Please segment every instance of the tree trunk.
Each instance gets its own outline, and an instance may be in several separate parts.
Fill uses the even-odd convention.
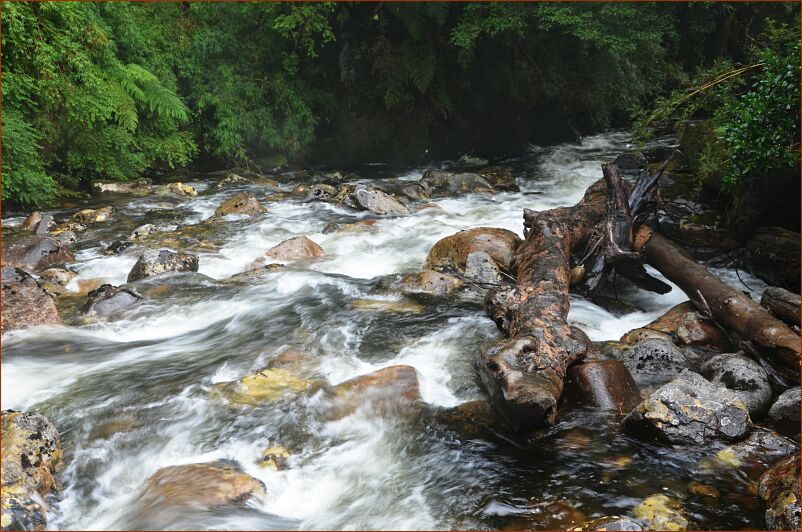
[[[518,246],[513,264],[518,284],[490,292],[487,297],[487,311],[496,323],[510,338],[499,342],[481,354],[477,364],[477,370],[496,408],[516,430],[528,429],[553,422],[562,390],[566,369],[571,363],[585,357],[590,342],[581,331],[569,325],[566,320],[569,308],[569,285],[572,249],[587,242],[594,228],[604,219],[606,190],[604,182],[600,180],[589,188],[580,202],[573,207],[557,208],[541,212],[524,210],[525,240]]]
[[[761,299],[761,304],[765,307],[770,310],[773,315],[790,325],[800,326],[800,295],[788,291],[782,288],[776,287],[769,287],[764,292]]]
[[[800,376],[800,336],[748,296],[728,286],[687,255],[683,249],[647,226],[641,226],[637,233],[633,247],[635,251],[640,251],[645,261],[656,268],[685,292],[691,301],[699,310],[710,314],[717,322],[743,339],[754,342],[772,367],[783,377],[798,383]]]

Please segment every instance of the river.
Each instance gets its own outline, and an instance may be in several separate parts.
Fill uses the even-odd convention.
[[[480,348],[500,336],[478,300],[429,300],[413,313],[353,307],[354,300],[401,298],[381,291],[376,276],[420,270],[430,246],[447,235],[475,226],[502,227],[522,235],[522,210],[574,204],[601,174],[600,166],[631,146],[629,134],[616,132],[584,138],[578,143],[532,148],[519,157],[504,162],[515,174],[522,192],[466,195],[434,201],[440,207],[397,218],[380,218],[370,233],[322,232],[330,222],[352,222],[369,216],[325,203],[290,200],[268,203],[268,213],[258,224],[236,219],[206,238],[217,248],[200,252],[199,272],[144,282],[137,288],[150,297],[115,320],[85,323],[65,310],[66,327],[40,327],[3,336],[2,407],[40,412],[53,421],[61,434],[65,457],[61,500],[51,516],[50,527],[77,530],[152,527],[188,529],[347,529],[564,528],[600,515],[627,514],[645,497],[660,493],[681,500],[694,528],[738,529],[764,526],[759,500],[748,492],[749,478],[707,473],[703,481],[721,492],[714,500],[688,488],[698,476],[697,462],[709,451],[676,450],[640,443],[623,434],[613,416],[577,408],[562,413],[560,423],[541,434],[535,447],[522,450],[497,438],[461,435],[432,414],[413,421],[357,413],[332,421],[319,414],[316,393],[296,395],[266,406],[234,408],[210,393],[216,383],[236,379],[264,367],[282,348],[295,347],[309,354],[315,375],[333,384],[391,365],[408,364],[416,369],[429,414],[483,397],[472,367]],[[74,291],[91,279],[122,285],[138,255],[103,255],[103,248],[149,220],[173,226],[206,220],[224,198],[244,189],[264,197],[264,186],[246,185],[220,190],[207,175],[186,180],[200,192],[196,199],[170,200],[154,196],[116,198],[114,219],[84,233],[77,245],[76,277],[67,288]],[[240,509],[186,514],[142,515],[132,503],[146,479],[160,467],[215,460],[231,459],[267,486],[267,497]],[[645,324],[686,298],[677,288],[663,296],[623,287],[618,295],[636,309],[620,316],[573,295],[569,320],[595,340],[617,339],[626,331]],[[272,246],[294,235],[307,235],[327,252],[322,259],[253,277],[234,277]],[[256,465],[259,452],[272,444],[291,449],[287,469],[277,471]],[[376,171],[375,183],[417,180],[426,168],[406,169],[391,178],[381,166],[366,166]],[[743,273],[739,274],[757,298],[765,284]],[[11,239],[22,217],[5,217],[3,230]],[[725,281],[746,290],[734,271],[718,270]],[[298,182],[282,181],[288,191]]]

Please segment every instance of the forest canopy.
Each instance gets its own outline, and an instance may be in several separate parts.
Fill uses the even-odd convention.
[[[799,6],[795,3],[628,3],[624,4],[498,3],[143,3],[33,2],[2,4],[2,201],[25,206],[46,204],[93,179],[129,180],[147,173],[198,163],[262,165],[282,161],[328,165],[379,161],[415,164],[429,158],[475,153],[488,157],[513,153],[530,143],[551,143],[612,127],[631,127],[633,119],[643,135],[666,123],[711,116],[716,142],[703,155],[704,170],[728,186],[799,166]],[[743,71],[700,91],[720,75]],[[768,136],[765,123],[778,126]]]

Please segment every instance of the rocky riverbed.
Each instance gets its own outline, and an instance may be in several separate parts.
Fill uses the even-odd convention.
[[[616,160],[625,172],[637,172],[671,153],[672,138],[648,146],[646,158],[630,155],[629,135],[617,131],[550,148],[533,147],[520,157],[490,163],[472,158],[405,170],[376,164],[350,170],[240,169],[98,185],[92,198],[37,214],[20,213],[3,217],[3,324],[2,393],[3,423],[3,528],[116,529],[311,529],[724,529],[799,528],[799,386],[785,381],[690,303],[677,287],[664,296],[645,292],[618,278],[592,301],[572,294],[569,321],[594,342],[586,362],[569,369],[556,425],[524,434],[514,432],[491,407],[473,368],[480,351],[501,335],[483,308],[485,292],[509,279],[512,253],[522,237],[522,211],[574,204],[600,175],[600,163]],[[726,282],[759,301],[769,283],[798,292],[799,241],[786,231],[769,227],[749,243],[730,240],[687,199],[674,197],[662,220],[664,231],[679,240]],[[665,181],[681,181],[682,165],[675,163]],[[793,307],[793,294],[778,298]],[[791,242],[771,256],[778,242]]]

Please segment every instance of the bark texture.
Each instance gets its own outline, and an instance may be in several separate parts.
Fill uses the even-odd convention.
[[[778,287],[769,287],[764,292],[761,299],[761,304],[772,312],[771,313],[786,323],[790,325],[800,326],[800,295]]]

